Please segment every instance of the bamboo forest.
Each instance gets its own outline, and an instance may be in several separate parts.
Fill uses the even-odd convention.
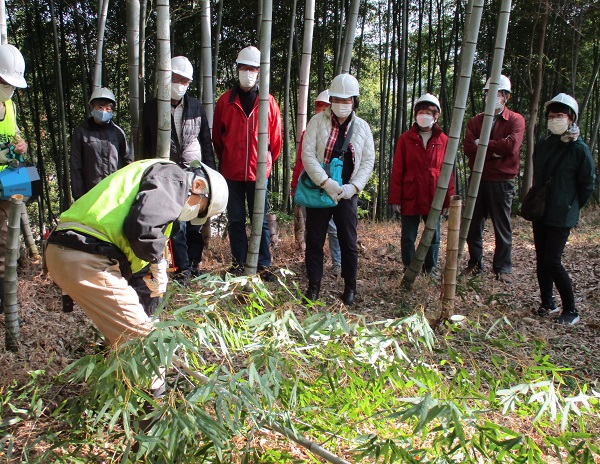
[[[34,463],[600,463],[600,180],[600,3],[592,0],[383,0],[121,1],[0,0],[0,339],[0,463]]]

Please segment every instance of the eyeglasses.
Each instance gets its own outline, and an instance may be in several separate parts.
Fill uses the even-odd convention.
[[[547,119],[550,121],[551,120],[560,120],[564,119],[568,117],[568,115],[563,113],[557,113],[557,114],[550,116],[552,115],[548,115]]]

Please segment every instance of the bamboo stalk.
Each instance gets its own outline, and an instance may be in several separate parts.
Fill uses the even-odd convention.
[[[22,208],[20,220],[21,229],[24,237],[24,241],[28,252],[29,257],[34,258],[40,258],[40,254],[32,234],[27,211],[25,204],[22,204]]]
[[[19,194],[15,194],[10,198],[11,203],[8,220],[8,225],[5,264],[4,295],[5,323],[6,327],[5,342],[6,349],[14,352],[18,351],[20,338],[18,314],[17,285],[17,260],[19,252],[19,242],[21,215],[23,205],[23,196]]]
[[[462,202],[460,196],[456,195],[451,197],[449,213],[447,240],[446,260],[444,272],[444,276],[442,302],[442,311],[439,318],[438,323],[448,319],[452,314],[454,307],[454,303],[456,292],[456,282],[458,270],[458,249]]]

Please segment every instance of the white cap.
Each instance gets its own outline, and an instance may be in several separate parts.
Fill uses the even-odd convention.
[[[510,93],[511,93],[511,83],[508,77],[501,75],[499,81],[498,91],[506,91]],[[486,82],[484,89],[485,91],[489,90],[490,85],[491,81],[491,77]]]
[[[98,99],[106,99],[112,101],[115,105],[116,103],[116,99],[112,91],[107,88],[103,87],[101,88],[95,88],[92,93],[89,100],[89,104],[91,104],[93,100]]]
[[[18,88],[26,88],[27,84],[24,78],[25,64],[23,57],[19,50],[11,44],[0,45],[0,77],[8,84]]]
[[[191,63],[187,57],[183,56],[176,56],[171,59],[171,69],[172,73],[174,73],[183,77],[190,80],[193,80],[193,67]]]
[[[544,109],[546,113],[549,105],[556,103],[562,104],[570,108],[574,111],[575,115],[574,123],[578,117],[578,104],[576,100],[572,97],[564,93],[560,93],[549,101],[544,104]]]
[[[419,103],[423,103],[427,102],[432,104],[438,108],[438,112],[441,112],[441,107],[438,98],[431,94],[427,93],[425,93],[416,100],[414,107],[416,108],[416,107]]]
[[[357,79],[353,76],[349,74],[340,74],[333,79],[330,86],[329,91],[329,95],[332,97],[347,98],[359,95],[359,85]]]
[[[320,93],[319,94],[316,99],[315,102],[321,102],[325,103],[330,104],[329,92],[330,91],[326,89]]]
[[[194,218],[190,222],[194,225],[201,225],[205,223],[209,217],[215,216],[221,213],[226,209],[228,201],[228,188],[227,183],[223,176],[218,172],[202,163],[197,161],[192,163],[190,167],[186,168],[189,178],[189,183],[190,188],[195,176],[207,178],[209,190],[209,203],[206,214],[201,217]]]
[[[246,65],[259,68],[260,66],[261,53],[256,47],[252,46],[248,46],[240,51],[237,57],[236,61],[237,65]]]

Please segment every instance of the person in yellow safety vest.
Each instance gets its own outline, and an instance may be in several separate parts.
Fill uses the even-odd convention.
[[[26,88],[27,84],[24,78],[25,64],[23,57],[17,48],[9,44],[2,44],[0,48],[0,171],[6,169],[13,153],[22,157],[27,151],[27,144],[20,136],[20,132],[16,122],[16,112],[15,107],[11,99],[16,88]],[[3,312],[5,265],[6,244],[8,223],[8,215],[10,207],[10,201],[0,199],[0,313]]]
[[[163,255],[165,246],[174,221],[179,220],[202,224],[210,217],[220,213],[227,207],[228,189],[225,179],[216,171],[198,162],[185,170],[169,160],[153,159],[134,162],[107,177],[85,194],[61,215],[59,223],[48,239],[45,257],[48,270],[52,278],[83,310],[113,346],[128,339],[146,335],[153,330],[153,324],[144,309],[135,290],[128,282],[129,277],[150,264],[150,274],[144,281],[155,297],[165,293],[168,284],[167,265]]]

